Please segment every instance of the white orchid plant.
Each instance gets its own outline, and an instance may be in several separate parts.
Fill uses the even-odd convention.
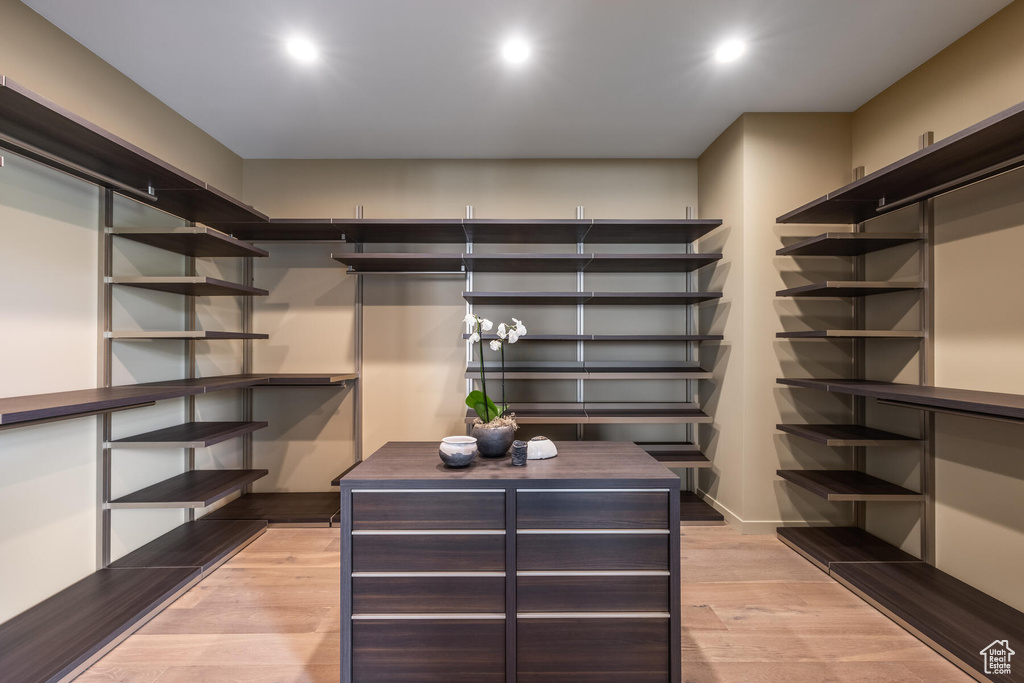
[[[514,344],[528,332],[521,320],[512,318],[512,324],[500,323],[497,328],[497,338],[488,342],[492,351],[500,351],[502,374],[502,402],[499,407],[487,396],[483,351],[483,333],[493,329],[493,322],[469,312],[463,322],[468,326],[471,333],[468,339],[470,344],[479,343],[480,357],[481,389],[471,391],[466,399],[466,404],[476,412],[484,425],[507,415],[509,408],[505,398],[504,370],[505,366],[504,351],[505,344]]]

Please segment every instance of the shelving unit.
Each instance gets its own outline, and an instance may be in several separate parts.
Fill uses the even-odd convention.
[[[711,373],[689,362],[680,362],[676,363],[653,361],[635,361],[618,363],[611,362],[541,363],[507,363],[503,376],[507,379],[531,380],[584,379],[622,380],[629,379],[672,379],[703,380],[713,378]],[[479,366],[467,366],[466,379],[473,379],[479,375]],[[486,365],[486,373],[501,375],[501,366]]]
[[[109,278],[109,284],[119,285],[190,296],[265,296],[270,293],[266,290],[205,276],[123,276]]]
[[[340,511],[340,496],[335,492],[295,493],[280,492],[282,493],[249,493],[206,515],[203,520],[257,520],[276,525],[333,526]]]
[[[269,474],[269,470],[261,469],[255,470],[244,469],[240,470],[191,470],[113,500],[107,504],[107,509],[142,508],[204,508],[221,499],[244,488],[260,478]]]
[[[531,334],[522,338],[516,343],[530,342],[569,341],[592,342],[689,342],[720,341],[724,340],[724,335],[702,335],[698,334],[660,335],[605,334]],[[484,341],[498,339],[498,335],[485,333],[481,336]],[[469,339],[471,334],[463,334],[463,339]]]
[[[843,379],[779,378],[779,385],[848,395],[854,398],[854,425],[780,424],[777,428],[795,437],[830,446],[854,448],[854,462],[863,466],[869,448],[920,445],[921,494],[857,471],[778,471],[780,477],[830,500],[854,500],[857,527],[778,528],[778,538],[979,681],[987,681],[979,653],[996,638],[1024,642],[1024,614],[935,568],[935,522],[933,489],[934,429],[933,412],[1021,424],[1024,420],[1024,395],[934,387],[930,359],[933,349],[930,313],[934,286],[932,263],[934,222],[931,198],[1024,165],[1024,102],[777,218],[779,223],[857,223],[854,233],[827,233],[787,245],[776,253],[785,256],[852,255],[856,282],[830,282],[785,290],[779,296],[831,296],[841,292],[852,295],[920,288],[923,295],[920,331],[855,330],[781,333],[777,336],[788,339],[840,336],[854,339],[853,377]],[[916,500],[922,501],[921,560],[865,531],[862,505],[871,500]],[[871,339],[918,339],[921,384],[906,384],[866,379],[866,340]],[[863,283],[864,255],[913,243],[921,250],[920,283]],[[920,439],[865,426],[866,399],[875,399],[879,404],[921,411]],[[863,222],[895,210],[918,204],[919,233],[865,233]],[[865,310],[862,295],[854,303],[854,328],[863,328]]]
[[[110,234],[172,252],[195,258],[200,257],[268,257],[269,252],[232,237],[218,230],[202,226],[187,226],[167,228],[132,227],[108,228]]]
[[[840,298],[853,297],[860,297],[909,291],[920,290],[923,286],[919,283],[847,281],[846,281],[825,281],[777,291],[776,296],[783,297],[836,297]]]
[[[267,422],[248,421],[250,422],[191,422],[116,440],[108,443],[108,447],[115,448],[203,448],[247,435],[268,426]]]
[[[269,338],[269,334],[199,330],[192,331],[115,331],[106,333],[107,337],[115,340],[128,341],[132,340],[141,341],[154,341],[171,340],[194,341],[231,340],[260,340]]]
[[[444,253],[413,254],[407,253],[354,253],[332,254],[332,259],[349,266],[352,273],[388,272],[392,273],[413,272],[431,273],[504,272],[689,272],[722,259],[722,254],[551,254],[537,253],[463,254]]]
[[[720,292],[537,292],[464,292],[463,297],[469,304],[506,305],[573,305],[577,304],[596,305],[690,305],[714,300],[722,297]]]
[[[204,574],[221,565],[265,532],[267,524],[261,521],[210,521],[205,519],[189,522],[178,527],[111,563],[110,568],[196,567]]]

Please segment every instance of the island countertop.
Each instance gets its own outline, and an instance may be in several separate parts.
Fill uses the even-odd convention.
[[[632,442],[600,442],[556,441],[558,456],[545,460],[530,460],[525,467],[513,467],[509,457],[499,458],[477,457],[470,466],[463,468],[449,468],[440,461],[437,442],[388,442],[339,480],[342,487],[393,486],[434,488],[443,483],[446,488],[469,488],[492,484],[501,488],[517,488],[528,486],[541,488],[613,485],[617,487],[658,485],[678,489],[680,481],[677,476]]]

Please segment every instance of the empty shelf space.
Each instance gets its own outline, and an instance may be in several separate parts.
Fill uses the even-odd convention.
[[[269,334],[200,330],[194,331],[116,331],[107,333],[108,338],[125,341],[137,340],[142,341],[177,340],[258,340],[269,339]]]
[[[919,339],[925,336],[922,331],[911,330],[907,331],[897,330],[860,330],[838,329],[830,329],[826,330],[814,330],[783,332],[776,333],[776,338],[787,339]]]
[[[825,281],[818,283],[810,284],[778,291],[775,296],[782,297],[860,297],[898,292],[919,290],[923,287],[920,283],[887,281],[883,282],[848,281]]]
[[[203,520],[261,520],[269,524],[306,524],[329,525],[333,517],[340,512],[340,498],[337,492],[298,492],[294,493],[248,493],[205,516]]]
[[[682,524],[691,526],[724,524],[724,516],[696,494],[689,491],[680,491],[680,520]]]
[[[270,253],[215,229],[201,226],[189,226],[187,227],[159,228],[129,227],[107,229],[111,234],[169,251],[192,257],[267,257]]]
[[[848,380],[844,379],[826,380],[781,378],[776,381],[783,385],[821,390],[837,393],[873,398],[903,407],[921,410],[934,410],[963,416],[990,419],[1003,419],[1015,422],[1024,420],[1024,395],[904,384],[867,380]]]
[[[844,224],[859,223],[912,203],[924,200],[1024,165],[1024,138],[1020,133],[1024,120],[1024,102],[969,127],[787,213],[777,219],[778,223],[813,223]]]
[[[514,406],[516,421],[525,424],[633,424],[656,423],[669,424],[708,423],[713,422],[713,418],[690,404],[653,404],[639,403],[609,404],[593,403],[589,404],[567,403],[561,404],[518,404]],[[478,417],[475,412],[470,410],[467,414],[465,421],[470,424]]]
[[[506,364],[504,374],[500,365],[486,364],[485,369],[487,374],[502,376],[507,379],[598,379],[609,380],[632,379],[681,379],[700,380],[713,378],[711,373],[691,363],[681,362],[635,361],[637,362],[547,362]],[[465,376],[468,379],[478,379],[480,375],[480,366],[468,365]]]
[[[923,499],[923,495],[901,486],[886,481],[862,472],[847,470],[780,470],[776,473],[784,479],[820,497],[830,501],[919,501]]]
[[[101,569],[0,625],[0,667],[5,683],[47,683],[70,680],[186,590],[201,577],[200,570],[194,567],[180,568],[114,568]]]
[[[517,343],[521,343],[525,341],[574,341],[597,342],[687,342],[720,341],[724,339],[723,335],[678,334],[650,335],[608,334],[535,334],[531,333],[520,338]],[[481,336],[484,341],[499,339],[496,334],[485,334]],[[470,338],[471,334],[463,334],[464,339]]]
[[[828,571],[833,562],[921,562],[921,560],[857,527],[778,527],[777,532],[778,538],[824,571]]]
[[[857,447],[903,445],[919,443],[919,439],[860,425],[806,424],[779,424],[775,427],[783,432],[812,441],[834,447]]]
[[[691,243],[706,235],[721,225],[723,221],[716,219],[671,219],[635,220],[595,219],[585,238],[586,242],[598,244],[670,244]]]
[[[185,219],[208,224],[219,221],[266,221],[267,216],[218,190],[5,77],[0,75],[0,128],[4,133],[0,146],[35,161],[141,201],[145,204]]]
[[[828,232],[817,236],[801,240],[777,250],[776,255],[793,256],[857,256],[923,240],[923,235],[916,233],[854,233]]]
[[[352,273],[400,273],[404,272],[427,273],[431,272],[446,273],[464,273],[464,262],[462,253],[343,253],[331,255],[334,260],[349,267]]]
[[[268,422],[191,422],[113,441],[108,444],[109,447],[132,448],[203,448],[246,435],[268,426]]]
[[[109,278],[108,283],[190,296],[264,296],[268,294],[267,290],[257,288],[204,276],[123,276]]]
[[[711,463],[695,444],[690,443],[654,442],[645,443],[637,442],[638,446],[642,448],[655,459],[671,467],[680,468],[699,468],[712,467]]]
[[[344,241],[344,235],[340,226],[335,225],[331,219],[273,219],[263,222],[244,222],[220,224],[216,227],[233,236],[242,240],[259,241]]]
[[[262,521],[208,521],[204,519],[183,524],[112,563],[110,568],[149,567],[194,567],[206,573],[219,565],[264,533],[267,524]]]
[[[858,563],[837,563],[830,566],[831,576],[905,629],[925,642],[977,680],[982,681],[998,680],[1019,681],[1024,679],[1019,673],[1016,657],[1011,660],[1013,675],[985,675],[986,659],[981,653],[991,646],[1000,647],[1003,641],[1008,642],[1011,649],[1024,641],[1024,613],[926,563],[920,562],[893,563],[862,562]]]
[[[332,219],[332,224],[339,229],[346,241],[356,243],[463,243],[467,241],[462,219]]]
[[[601,254],[592,254],[592,259],[585,268],[585,272],[624,272],[691,272],[722,259],[723,255],[719,253],[671,254]]]
[[[199,508],[206,507],[230,494],[243,488],[269,473],[266,469],[253,469],[251,470],[193,470],[175,476],[116,499],[107,504],[110,509],[125,508]]]
[[[263,385],[280,387],[289,386],[325,386],[344,387],[359,377],[357,373],[346,372],[344,373],[277,373],[257,375],[268,380]]]
[[[594,221],[587,219],[465,219],[463,223],[465,241],[480,243],[533,244],[575,244],[584,241]]]
[[[567,404],[563,406],[554,405],[544,406],[532,406],[519,404],[515,406],[513,411],[517,422],[523,424],[586,424],[588,420],[587,413],[580,404]],[[467,411],[466,423],[471,423],[478,418],[476,411]]]
[[[467,302],[475,304],[510,305],[562,305],[577,304],[600,305],[652,305],[671,304],[682,305],[695,304],[720,298],[723,294],[719,292],[576,292],[464,292],[463,297]]]
[[[515,253],[481,254],[473,253],[344,253],[332,255],[332,259],[349,266],[353,273],[403,273],[520,272],[690,272],[721,259],[722,254],[575,254]]]

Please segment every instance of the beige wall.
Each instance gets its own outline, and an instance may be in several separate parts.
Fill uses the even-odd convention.
[[[6,293],[0,314],[0,397],[94,387],[97,381],[97,300],[100,191],[96,187],[0,151],[6,162],[0,170],[0,289]],[[5,620],[95,570],[97,558],[97,483],[96,418],[81,419],[0,432],[0,553],[0,622]],[[0,0],[0,73],[222,189],[240,194],[242,160],[17,1]],[[182,377],[184,349],[182,342],[117,342],[114,351],[114,382],[127,383]],[[184,299],[157,292],[115,291],[114,324],[121,329],[183,329]],[[182,471],[184,461],[181,449],[164,451],[117,451],[114,456],[114,495],[120,495]],[[112,550],[115,558],[182,522],[181,510],[115,511],[112,526]],[[144,246],[116,240],[115,273],[183,274],[183,258]],[[180,423],[185,415],[183,400],[114,415],[114,438]],[[236,330],[240,319],[237,301],[206,299],[197,306],[202,328]],[[200,372],[237,372],[237,344],[199,344]],[[175,218],[118,198],[114,213],[116,225],[181,224]],[[237,397],[219,395],[198,400],[199,415],[206,419],[238,419]],[[237,447],[220,446],[197,453],[199,467],[238,465]],[[239,274],[232,264],[201,264],[201,272],[233,279]]]
[[[18,0],[0,0],[0,74],[39,94],[227,193],[237,197],[241,195],[241,158],[57,28]]]
[[[364,205],[364,218],[461,218],[472,204],[477,218],[573,218],[576,205],[585,205],[588,218],[667,218],[684,216],[686,206],[696,206],[696,162],[691,160],[401,161],[245,161],[245,200],[256,203],[276,216],[352,217],[355,205]],[[463,276],[364,276],[363,454],[367,456],[388,440],[430,440],[464,432],[465,350],[460,322],[465,313]],[[268,263],[257,263],[256,284],[275,290],[269,300],[257,303],[256,328],[271,335],[270,343],[257,343],[256,370],[349,370],[355,366],[352,308],[356,279],[328,257],[331,251],[349,250],[349,246],[314,244],[285,246],[266,243],[273,255]],[[281,471],[305,470],[306,475],[283,476],[284,485],[310,484],[321,489],[354,455],[343,443],[343,425],[352,419],[344,398],[341,404],[324,403],[329,419],[298,426],[289,433],[291,444],[274,446]],[[503,307],[481,312],[494,319],[523,318],[533,332],[573,331],[575,312],[569,307]],[[575,276],[562,274],[500,275],[479,275],[475,289],[575,289]],[[509,388],[516,400],[574,400],[573,383],[545,382]],[[650,279],[634,275],[618,280],[587,279],[587,287],[636,288],[679,285],[680,275]],[[569,345],[516,346],[516,357],[562,358]],[[463,245],[369,245],[367,251],[463,251]],[[609,382],[587,394],[589,399],[638,390],[637,383]],[[628,324],[657,326],[670,323],[644,321],[638,309],[617,312]],[[271,415],[284,408],[289,397],[264,393],[265,408]],[[588,320],[589,329],[611,324],[612,310],[595,312]],[[323,446],[309,444],[318,430],[331,430],[339,439]],[[601,438],[642,439],[611,428],[600,433]],[[536,245],[530,248],[551,251],[575,250],[574,245]],[[547,433],[565,435],[549,425]],[[495,245],[479,245],[478,249],[496,249]],[[337,401],[324,394],[321,401]]]

